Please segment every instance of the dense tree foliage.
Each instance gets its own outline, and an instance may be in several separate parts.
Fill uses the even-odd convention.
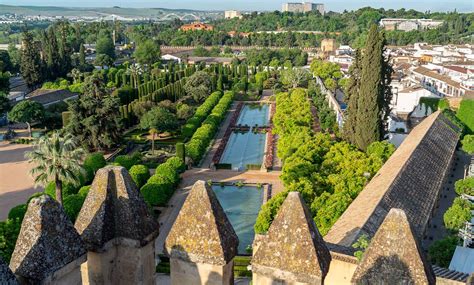
[[[72,134],[89,149],[93,149],[100,150],[105,148],[109,148],[116,144],[119,140],[122,128],[121,115],[119,110],[120,100],[117,96],[106,95],[106,91],[103,82],[95,76],[92,76],[87,78],[84,84],[84,94],[79,97],[79,99],[72,101],[69,107],[71,115],[66,131]]]
[[[474,155],[474,135],[465,135],[461,142],[462,144],[462,149],[467,153],[472,155],[473,153]]]
[[[273,120],[275,133],[279,135],[278,146],[278,155],[284,162],[281,178],[285,187],[285,191],[297,191],[301,193],[304,200],[310,207],[316,224],[323,235],[327,233],[330,228],[359,193],[370,179],[394,151],[394,147],[386,142],[376,142],[368,148],[367,154],[362,152],[352,145],[344,141],[338,141],[332,140],[329,134],[319,133],[313,134],[313,120],[306,92],[302,89],[296,89],[290,93],[282,93],[277,95],[277,108]],[[255,227],[256,233],[261,233],[266,231],[283,200],[285,193],[274,197],[264,206],[259,214]]]
[[[211,92],[211,80],[210,75],[206,72],[202,71],[198,71],[188,78],[184,87],[187,95],[192,97],[196,102],[202,102]]]
[[[8,119],[13,122],[26,123],[28,127],[29,136],[31,137],[32,133],[31,132],[31,125],[33,122],[40,121],[44,118],[45,114],[45,109],[41,104],[31,100],[24,100],[14,106],[8,114]]]
[[[473,207],[471,202],[458,197],[456,197],[452,205],[445,213],[443,217],[446,229],[453,231],[457,231],[462,228],[463,228],[465,223],[470,221],[472,216],[471,211]]]
[[[470,134],[474,134],[474,100],[464,99],[463,99],[458,110],[456,115],[458,119],[460,119],[464,125],[465,125],[467,130],[466,131]]]
[[[428,253],[429,258],[432,263],[444,268],[448,268],[455,251],[457,245],[459,245],[459,238],[455,236],[448,236],[443,239],[435,241],[429,248]]]
[[[351,76],[349,86],[346,92],[348,103],[344,133],[346,139],[357,146],[362,150],[366,150],[369,145],[373,142],[383,140],[385,137],[387,127],[386,122],[390,112],[389,104],[392,96],[390,85],[392,69],[388,61],[384,56],[384,51],[385,41],[383,32],[380,31],[376,25],[372,25],[370,29],[368,38],[361,58],[360,53],[358,53],[353,67],[351,67]]]
[[[134,56],[139,63],[141,64],[150,66],[157,62],[160,62],[161,56],[160,46],[152,40],[146,40],[138,45],[134,53]]]
[[[30,88],[34,87],[40,84],[44,78],[42,73],[43,69],[43,65],[39,51],[39,43],[35,42],[33,36],[30,32],[24,32],[23,37],[23,43],[24,47],[21,53],[21,63],[20,67],[22,76],[26,83]]]
[[[460,180],[456,181],[455,184],[455,190],[458,195],[460,195],[464,194],[474,196],[474,177],[467,177],[467,178]]]

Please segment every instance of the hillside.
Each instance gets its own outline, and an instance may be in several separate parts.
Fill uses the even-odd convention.
[[[109,15],[115,15],[123,17],[166,18],[171,18],[176,17],[193,19],[202,18],[213,19],[221,17],[223,13],[219,11],[203,11],[180,9],[148,8],[123,8],[115,6],[116,7],[90,8],[66,7],[42,6],[23,6],[1,5],[0,3],[0,14],[15,14],[25,16],[60,16],[69,17],[73,16],[92,17],[101,17]]]

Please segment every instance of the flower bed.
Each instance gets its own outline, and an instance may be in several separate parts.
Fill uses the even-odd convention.
[[[270,123],[269,127],[266,128],[267,132],[266,143],[266,153],[264,163],[264,165],[267,170],[272,168],[273,164],[274,154],[274,135],[272,131],[273,127],[273,122],[272,120],[275,113],[276,108],[276,104],[272,103],[270,106]]]

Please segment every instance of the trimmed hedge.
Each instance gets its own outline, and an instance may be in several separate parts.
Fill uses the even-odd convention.
[[[185,160],[185,148],[184,143],[180,142],[178,143],[176,143],[176,157],[180,158],[184,163]]]
[[[107,163],[102,153],[91,153],[85,158],[83,166],[86,171],[87,175],[87,180],[91,182],[94,178],[96,172],[101,168],[105,167]]]
[[[86,197],[88,194],[90,190],[91,186],[92,185],[89,185],[81,187],[79,191],[78,190],[78,195],[80,195],[84,197]]]
[[[14,207],[9,211],[8,215],[8,219],[14,220],[19,219],[20,223],[22,221],[26,213],[28,205],[26,204],[21,204]]]
[[[128,170],[133,166],[140,163],[141,161],[141,154],[137,152],[130,155],[121,155],[117,156],[114,160],[114,164],[124,167]]]
[[[150,177],[145,185],[141,187],[140,191],[143,195],[144,199],[149,205],[154,206],[165,206],[171,197],[180,180],[179,173],[184,171],[184,164],[180,158],[174,157],[170,157],[166,162],[162,164],[157,167],[154,175]]]
[[[220,100],[218,104],[214,107],[210,115],[206,119],[203,123],[201,127],[198,128],[194,134],[191,139],[186,145],[186,149],[188,156],[192,159],[194,163],[198,163],[201,159],[208,146],[215,134],[220,124],[223,120],[229,107],[231,104],[235,94],[231,91],[227,91],[224,95]]]
[[[196,130],[201,124],[204,120],[218,103],[222,95],[223,94],[219,91],[213,93],[205,100],[203,104],[196,109],[194,116],[190,118],[182,128],[182,135],[187,138],[191,137]]]
[[[157,183],[146,183],[140,190],[141,193],[144,199],[147,203],[148,204],[154,206],[165,206],[168,201],[170,198],[170,194],[172,187],[170,184],[164,184],[166,183],[161,184]]]
[[[64,198],[63,205],[65,212],[70,219],[74,223],[81,209],[86,197],[82,195],[78,194],[73,194],[75,195],[71,195]]]
[[[141,188],[147,181],[150,177],[150,175],[148,167],[144,165],[135,165],[130,168],[130,169],[129,173],[132,179],[136,184],[138,188]]]
[[[63,183],[63,187],[62,192],[63,199],[68,196],[73,195],[78,193],[79,188],[70,184]],[[56,199],[56,193],[55,182],[53,181],[51,181],[45,188],[44,192],[48,195],[54,199]]]

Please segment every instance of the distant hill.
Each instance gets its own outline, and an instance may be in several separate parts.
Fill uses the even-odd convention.
[[[119,7],[89,8],[63,7],[45,6],[24,6],[2,5],[0,3],[0,15],[5,14],[14,14],[26,16],[39,16],[37,15],[52,17],[52,16],[67,17],[75,16],[90,17],[105,17],[111,15],[116,15],[121,17],[130,18],[142,17],[144,18],[169,19],[174,17],[189,20],[201,18],[202,19],[211,19],[220,18],[223,16],[223,12],[219,11],[204,11],[181,9],[149,8],[123,8]]]

